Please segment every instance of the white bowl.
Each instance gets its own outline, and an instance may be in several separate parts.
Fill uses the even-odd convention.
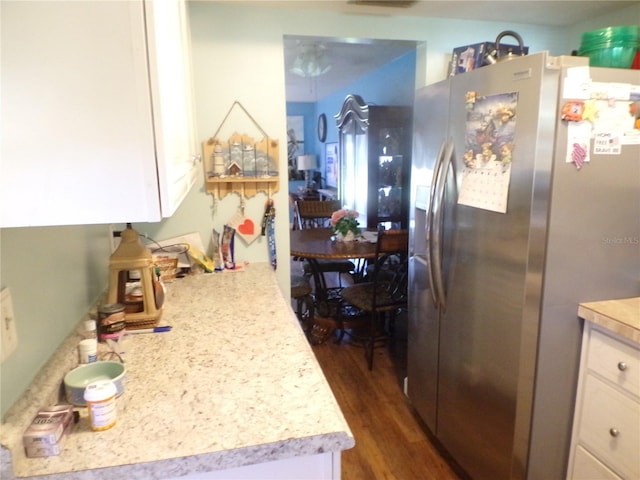
[[[84,393],[86,386],[93,382],[101,380],[112,380],[116,386],[117,396],[121,395],[124,391],[124,381],[126,373],[124,364],[114,361],[100,361],[82,365],[70,371],[65,375],[64,380],[65,391],[68,402],[77,406],[85,406]]]

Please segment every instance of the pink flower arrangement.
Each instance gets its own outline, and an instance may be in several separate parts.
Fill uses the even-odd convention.
[[[360,232],[357,220],[359,214],[357,211],[348,209],[343,209],[333,212],[330,222],[336,233],[341,233],[344,237],[348,232],[352,232],[357,236]]]

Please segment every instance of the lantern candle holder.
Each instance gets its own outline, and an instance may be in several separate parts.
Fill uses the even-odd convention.
[[[159,281],[154,278],[155,265],[151,252],[140,240],[138,232],[127,223],[127,228],[121,233],[121,241],[119,245],[110,257],[109,266],[109,286],[107,298],[107,304],[119,303],[125,305],[125,314],[126,328],[132,329],[148,327],[157,324],[161,316],[164,297],[164,292]]]

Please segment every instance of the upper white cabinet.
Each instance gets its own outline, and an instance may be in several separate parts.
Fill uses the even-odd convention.
[[[163,217],[170,216],[182,201],[197,179],[202,173],[200,147],[196,138],[194,97],[193,93],[189,25],[185,0],[160,1],[156,0],[145,0],[151,88],[155,132],[163,132],[156,136],[156,150],[158,157],[164,160],[158,163],[162,212]]]
[[[157,1],[89,1],[9,1],[1,3],[2,43],[1,73],[2,93],[1,111],[0,226],[5,227],[158,221],[172,214],[191,188],[201,167],[197,164],[199,149],[195,136],[188,25],[185,2],[181,0]]]

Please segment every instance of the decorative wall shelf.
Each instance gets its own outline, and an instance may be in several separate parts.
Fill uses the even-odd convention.
[[[223,198],[230,193],[237,193],[243,198],[251,198],[261,191],[270,196],[279,190],[279,144],[278,140],[270,139],[262,129],[248,113],[237,100],[232,106],[227,115],[213,137],[203,143],[203,152],[205,176],[205,185],[208,193],[214,194],[219,198]],[[252,137],[235,133],[226,141],[219,140],[216,136],[232,110],[236,105],[240,107],[264,136],[263,140],[255,141]]]
[[[203,144],[206,187],[207,192],[222,198],[231,192],[239,193],[242,197],[251,198],[259,192],[263,192],[270,196],[279,190],[278,162],[279,150],[279,142],[268,138],[256,143],[251,137],[234,133],[226,143],[213,138]]]

